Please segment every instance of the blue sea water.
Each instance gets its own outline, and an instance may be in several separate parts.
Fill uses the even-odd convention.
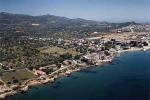
[[[77,72],[73,73],[70,77],[62,77],[58,79],[52,84],[41,85],[31,89],[26,93],[24,94],[18,94],[12,97],[9,97],[8,100],[150,100],[150,51],[137,51],[139,52],[134,52],[122,53],[120,57],[115,58],[112,63],[106,64],[103,65],[98,67],[86,69],[81,71],[82,72]]]

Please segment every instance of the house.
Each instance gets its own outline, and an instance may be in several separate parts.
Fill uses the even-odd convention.
[[[120,45],[116,45],[115,48],[117,51],[121,50],[121,46]]]
[[[67,66],[71,64],[71,61],[67,60],[64,60],[63,63],[63,65],[67,65]]]
[[[46,73],[41,70],[37,70],[35,69],[33,70],[35,75],[41,76],[42,75],[46,75]]]

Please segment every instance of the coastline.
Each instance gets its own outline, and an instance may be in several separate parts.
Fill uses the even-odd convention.
[[[150,45],[148,46],[146,46],[142,48],[130,48],[132,49],[118,51],[118,53],[126,52],[137,51],[145,51],[150,50]]]
[[[73,69],[69,69],[69,71],[67,68],[61,69],[56,72],[51,73],[53,74],[48,75],[48,79],[47,77],[46,80],[39,80],[39,78],[33,79],[28,80],[23,83],[19,88],[18,90],[11,90],[7,92],[5,92],[1,94],[0,95],[0,100],[3,100],[8,97],[11,96],[15,95],[15,94],[23,92],[28,91],[28,90],[30,87],[42,84],[49,83],[47,82],[53,83],[55,80],[56,79],[61,76],[67,76],[74,72],[75,72],[88,68],[92,67],[92,65],[84,65],[81,67]],[[150,46],[146,46],[148,47],[138,48],[132,48],[127,50],[123,50],[116,52],[111,59],[106,61],[102,61],[95,65],[99,65],[100,66],[108,62],[113,62],[111,61],[115,58],[116,54],[125,52],[138,51],[142,51],[140,50],[146,51],[150,49]],[[64,72],[62,72],[60,73],[58,72],[63,70],[67,70]],[[94,64],[93,66],[95,66]],[[66,73],[68,74],[65,74]]]

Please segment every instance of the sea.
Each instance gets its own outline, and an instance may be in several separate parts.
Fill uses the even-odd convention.
[[[8,98],[6,99],[9,100],[150,100],[150,51],[137,51],[133,52],[130,52],[122,53],[115,58],[111,63],[107,63],[101,66],[97,66],[86,69],[83,70],[79,72],[75,72],[69,77],[61,77],[57,79],[54,83],[50,83],[36,86],[30,89],[25,93],[23,94],[19,93],[15,95]]]

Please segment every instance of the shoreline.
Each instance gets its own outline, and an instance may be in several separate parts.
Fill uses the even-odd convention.
[[[118,51],[118,53],[128,52],[137,51],[145,51],[150,50],[150,45],[148,46],[146,46],[142,48],[130,48],[132,49]]]
[[[30,87],[43,84],[50,83],[48,82],[53,83],[55,80],[56,79],[61,76],[68,76],[74,72],[76,72],[80,71],[84,69],[90,68],[94,66],[101,66],[106,63],[110,62],[114,61],[113,60],[116,56],[116,54],[119,54],[125,52],[140,51],[145,51],[150,50],[150,44],[149,46],[141,48],[133,48],[126,50],[122,50],[115,53],[112,58],[106,61],[101,61],[96,63],[98,64],[92,65],[88,65],[86,64],[81,67],[73,69],[69,69],[69,70],[66,68],[64,68],[52,73],[49,75],[47,75],[46,80],[41,80],[38,78],[26,80],[26,81],[21,84],[23,85],[20,85],[18,90],[11,90],[7,92],[5,92],[1,94],[0,95],[0,100],[5,100],[5,98],[12,96],[18,93],[22,93],[28,91]],[[66,70],[65,72],[61,72],[61,71],[65,70]]]

